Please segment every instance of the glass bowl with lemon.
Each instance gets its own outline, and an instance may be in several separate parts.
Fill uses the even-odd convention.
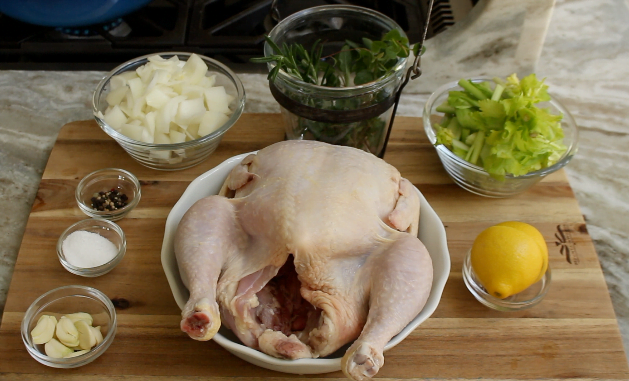
[[[489,227],[479,234],[475,240],[471,249],[466,256],[463,265],[463,279],[467,287],[477,300],[488,307],[501,311],[514,311],[533,307],[541,301],[548,291],[551,280],[551,272],[548,266],[548,249],[542,234],[533,226],[519,221],[508,221]]]

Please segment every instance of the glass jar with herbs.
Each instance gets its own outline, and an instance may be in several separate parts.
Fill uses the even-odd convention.
[[[354,147],[379,155],[383,152],[387,132],[393,113],[396,94],[404,77],[406,64],[410,51],[408,40],[402,28],[394,21],[379,12],[357,6],[331,5],[310,8],[294,14],[279,22],[268,35],[264,50],[265,56],[253,59],[254,62],[266,62],[269,69],[269,82],[272,94],[280,105],[288,139],[307,139]]]

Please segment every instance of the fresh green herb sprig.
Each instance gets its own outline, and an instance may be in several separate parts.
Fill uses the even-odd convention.
[[[303,45],[297,43],[289,45],[285,43],[280,47],[266,35],[265,39],[272,49],[274,54],[267,57],[251,58],[252,62],[260,63],[275,62],[275,67],[269,72],[268,79],[274,81],[280,69],[304,82],[329,87],[347,87],[371,82],[387,74],[396,64],[399,58],[409,56],[410,50],[408,39],[402,36],[398,30],[391,30],[380,40],[374,41],[367,38],[362,38],[362,44],[347,40],[341,50],[328,56],[322,57],[323,45],[320,40],[315,41],[309,52]]]

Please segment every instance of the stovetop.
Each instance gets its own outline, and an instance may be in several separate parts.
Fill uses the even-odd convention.
[[[155,0],[145,7],[133,13],[102,25],[77,28],[54,28],[31,25],[0,14],[0,70],[110,70],[121,63],[141,55],[165,51],[183,51],[199,53],[216,59],[241,72],[263,72],[267,67],[248,63],[250,58],[262,55],[264,36],[277,23],[271,13],[273,0]],[[377,10],[394,19],[406,32],[411,42],[418,41],[423,30],[428,0],[279,0],[276,5],[281,17],[285,17],[302,9],[324,4],[353,4]],[[455,23],[454,15],[473,6],[476,0],[459,0],[456,9],[452,10],[452,0],[436,0],[428,34],[428,38]]]

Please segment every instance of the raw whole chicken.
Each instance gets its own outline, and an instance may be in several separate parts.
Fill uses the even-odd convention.
[[[433,275],[431,257],[417,236],[419,216],[419,198],[412,185],[395,168],[376,157],[360,150],[313,141],[287,141],[277,143],[248,156],[231,171],[219,194],[199,200],[184,215],[176,231],[175,252],[183,281],[190,292],[190,297],[182,312],[181,329],[195,340],[210,340],[223,322],[246,345],[278,358],[291,359],[324,357],[353,341],[342,359],[342,370],[349,378],[360,381],[373,377],[384,364],[383,350],[388,341],[399,332],[421,311],[429,295]]]

